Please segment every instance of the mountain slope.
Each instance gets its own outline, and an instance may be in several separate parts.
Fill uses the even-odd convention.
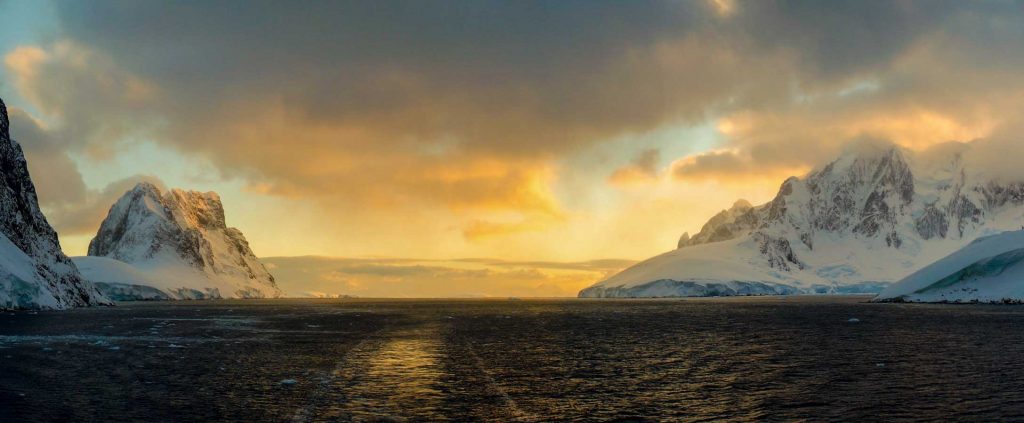
[[[83,280],[76,267],[61,250],[57,235],[40,211],[34,186],[29,175],[25,158],[20,145],[10,138],[8,114],[4,102],[0,99],[0,168],[2,172],[0,183],[0,309],[56,309],[110,303],[91,284]]]
[[[712,218],[697,235],[681,237],[678,249],[640,263],[579,293],[581,297],[643,296],[740,295],[750,293],[878,292],[882,287],[959,248],[975,237],[1021,227],[1024,215],[1024,182],[1003,182],[980,169],[967,168],[963,159],[964,147],[936,157],[921,157],[892,146],[863,145],[801,178],[787,178],[772,201],[755,207],[741,201]],[[731,289],[718,289],[723,283]]]
[[[232,298],[257,298],[278,297],[282,295],[273,277],[256,257],[240,231],[226,226],[223,207],[218,194],[173,189],[165,193],[151,183],[140,183],[114,203],[89,247],[89,256],[75,259],[88,279],[98,284],[103,291],[119,299],[160,299],[151,287],[171,299]]]
[[[926,266],[887,288],[876,297],[875,301],[952,302],[1024,302],[1024,229],[980,238],[952,254]]]

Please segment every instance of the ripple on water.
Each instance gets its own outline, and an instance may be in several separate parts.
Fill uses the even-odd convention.
[[[236,301],[131,305],[57,313],[0,315],[0,421],[349,421],[353,420],[486,421],[627,420],[631,421],[868,420],[926,419],[991,421],[1024,419],[1024,306],[925,306],[864,303],[856,297],[817,297],[813,298],[638,301]]]

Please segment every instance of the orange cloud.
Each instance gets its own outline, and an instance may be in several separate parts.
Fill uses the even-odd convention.
[[[411,297],[505,297],[513,296],[536,297],[554,297],[575,296],[579,290],[635,262],[627,260],[600,260],[581,262],[526,262],[483,259],[443,260],[427,260],[392,258],[271,257],[262,259],[272,266],[280,286],[291,295],[300,295],[310,291],[328,295],[346,294],[367,297],[381,296],[386,297],[406,296]]]
[[[21,92],[33,93],[33,90],[26,90],[25,88],[36,80],[39,66],[48,59],[49,54],[41,48],[34,46],[21,46],[16,48],[4,56],[4,64],[14,77],[14,82],[16,86],[21,87]],[[33,101],[39,103],[38,98]]]
[[[531,214],[512,222],[505,222],[482,220],[473,220],[464,227],[462,232],[464,237],[472,241],[477,241],[489,238],[497,237],[524,232],[535,232],[542,231],[565,221],[564,217],[560,215]]]
[[[19,46],[4,56],[4,64],[16,90],[42,112],[52,135],[74,151],[83,151],[97,157],[108,157],[113,154],[116,146],[124,143],[130,134],[138,134],[156,123],[156,119],[146,114],[146,110],[160,95],[158,85],[125,70],[108,57],[72,40],[65,39],[53,43],[44,49],[36,46]]]
[[[660,157],[660,151],[656,149],[648,149],[641,152],[629,165],[615,170],[609,178],[609,182],[614,185],[625,186],[651,181],[657,178],[659,173],[658,164]]]
[[[281,221],[299,207],[319,207],[301,222],[306,239],[292,241],[290,232],[260,227],[262,242],[379,252],[395,248],[460,253],[482,245],[506,254],[585,254],[621,250],[631,257],[674,242],[680,229],[690,228],[739,197],[771,196],[780,178],[832,157],[849,138],[872,136],[919,148],[933,142],[986,136],[1024,111],[1017,38],[1014,5],[968,3],[940,8],[889,2],[806,5],[711,0],[704,2],[626,2],[606,7],[532,7],[514,1],[489,5],[504,13],[473,13],[475,25],[466,25],[467,10],[411,4],[394,5],[324,2],[305,9],[281,4],[249,9],[245,16],[219,4],[118,7],[116,3],[57,2],[61,34],[69,40],[15,50],[4,58],[14,88],[38,110],[65,151],[94,158],[115,153],[120,144],[144,137],[188,156],[210,159],[226,179],[247,182],[249,191],[279,200]],[[557,167],[580,152],[621,135],[715,121],[723,139],[714,149],[679,159],[667,169],[642,155],[625,167],[619,155],[577,173],[593,177],[567,190],[561,185],[574,170]],[[660,151],[694,151],[667,141]],[[76,175],[51,171],[49,182]],[[545,236],[566,241],[564,246],[549,246]]]
[[[711,5],[719,17],[726,18],[736,13],[737,5],[735,0],[707,0]]]
[[[712,179],[727,183],[745,183],[753,179],[762,180],[773,180],[780,181],[789,176],[800,175],[809,170],[809,166],[783,163],[760,162],[755,160],[739,149],[730,149],[726,150],[715,150],[688,156],[673,162],[670,168],[672,175],[675,179],[685,181],[689,180]]]

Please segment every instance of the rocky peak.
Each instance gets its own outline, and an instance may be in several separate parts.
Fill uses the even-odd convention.
[[[66,308],[107,302],[90,283],[83,281],[76,267],[62,251],[56,234],[40,210],[34,185],[28,172],[27,163],[20,145],[10,138],[8,116],[5,104],[0,99],[0,168],[2,175],[0,190],[0,233],[31,260],[35,265],[33,281],[23,281],[38,284],[37,292],[52,296],[49,307]],[[10,298],[10,293],[0,292],[0,304],[0,308],[30,308],[43,306],[25,292],[18,293],[16,298]],[[0,283],[1,292],[4,284]]]
[[[885,148],[862,149],[842,156],[819,171],[811,174],[805,179],[810,195],[807,213],[809,228],[802,228],[809,237],[816,230],[850,232],[870,237],[885,234],[888,244],[898,246],[901,241],[895,230],[897,216],[914,198],[914,176],[903,152],[897,147],[890,146]]]
[[[29,175],[25,158],[21,146],[10,137],[7,111],[4,103],[0,99],[0,167],[3,171],[2,175],[4,188],[3,198],[0,202],[0,216],[4,217],[0,225],[0,231],[22,250],[31,255],[38,249],[53,247],[59,252],[55,232],[40,211],[34,186]]]
[[[182,264],[209,276],[239,281],[240,288],[237,293],[222,293],[222,295],[243,297],[280,295],[273,277],[256,257],[241,231],[227,227],[223,205],[219,196],[212,192],[201,192],[173,189],[163,192],[152,183],[142,182],[129,191],[111,207],[96,236],[89,244],[89,255],[111,258],[143,268]]]
[[[688,243],[690,239],[689,233],[688,232],[684,232],[680,237],[677,243],[677,248],[682,248],[689,244]]]
[[[89,256],[106,256],[127,262],[151,258],[161,251],[173,245],[197,267],[204,267],[211,264],[203,253],[202,230],[226,230],[223,207],[217,194],[171,189],[165,193],[151,182],[140,182],[113,205],[98,234],[90,243]],[[126,238],[126,233],[133,231],[147,231],[142,239]],[[150,244],[149,248],[126,248],[126,243],[133,244],[137,242]]]
[[[955,250],[960,245],[983,234],[1020,229],[1024,223],[1024,180],[998,179],[990,169],[978,168],[970,151],[972,145],[951,145],[939,150],[913,152],[878,144],[858,147],[802,177],[789,177],[779,188],[774,198],[766,204],[746,208],[741,201],[713,216],[696,236],[680,238],[681,249],[656,256],[594,286],[630,288],[621,295],[636,296],[694,295],[686,291],[655,284],[663,281],[719,286],[746,280],[801,286],[804,292],[863,292],[906,275],[901,273]],[[731,240],[715,246],[698,245]],[[733,267],[744,271],[731,272]]]
[[[155,198],[159,198],[161,195],[161,189],[152,183],[147,181],[142,181],[138,183],[128,192],[134,196],[149,196]]]
[[[167,194],[175,205],[174,209],[178,211],[181,215],[190,225],[210,229],[226,229],[225,214],[219,195],[213,192],[204,193],[193,191],[187,191],[179,189],[173,189]]]
[[[125,229],[130,220],[144,220],[151,217],[171,223],[183,229],[227,230],[224,210],[219,196],[212,192],[203,193],[172,188],[165,193],[155,185],[149,182],[140,182],[119,199],[111,208],[108,217],[116,215],[127,220],[112,227],[118,229]],[[118,245],[107,241],[106,236],[98,236],[90,244],[89,255],[106,256]],[[101,229],[101,235],[110,235],[117,238],[124,234],[119,232],[104,234]],[[126,257],[118,259],[130,259]]]
[[[133,223],[140,222],[147,222],[153,219],[165,218],[171,211],[164,205],[160,189],[148,182],[141,182],[123,195],[111,208],[98,235],[91,240],[88,249],[88,256],[111,256],[116,259],[124,261],[135,259],[137,257],[124,257],[122,253],[115,251],[118,245],[115,241],[124,238]],[[106,224],[112,216],[117,216],[117,221]],[[155,251],[148,251],[144,252],[151,256]]]
[[[687,234],[679,240],[677,247],[682,248],[686,246],[715,242],[731,239],[748,233],[759,224],[760,218],[755,208],[747,201],[742,199],[735,202],[730,209],[723,210],[714,216],[702,227],[701,231],[691,237]]]
[[[10,139],[9,128],[9,118],[5,103],[0,98],[0,137],[4,137],[6,139]]]
[[[919,196],[917,177],[907,152],[896,146],[869,144],[852,148],[833,161],[801,178],[792,176],[782,183],[774,199],[763,206],[753,206],[742,199],[709,219],[700,232],[686,240],[680,240],[680,247],[732,239],[759,231],[767,231],[775,236],[785,233],[812,249],[816,232],[825,232],[881,239],[890,247],[900,248],[906,235],[900,233],[899,227],[904,223],[915,228],[918,235],[925,239],[948,236],[950,228],[957,228],[951,232],[960,237],[969,226],[981,224],[986,209],[1024,203],[1024,183],[973,182],[978,186],[967,186],[959,150],[952,150],[951,156],[937,158],[944,164],[939,171],[959,177],[940,186],[941,195]],[[949,165],[962,167],[952,172]],[[926,175],[926,180],[935,179],[935,175]],[[949,198],[940,202],[937,198]]]
[[[736,200],[730,209],[730,211],[744,211],[753,207],[751,203],[745,199]]]

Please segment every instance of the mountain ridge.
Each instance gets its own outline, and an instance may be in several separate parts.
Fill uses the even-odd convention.
[[[677,249],[650,259],[581,291],[580,296],[654,296],[679,296],[702,295],[699,289],[664,290],[665,282],[657,290],[642,286],[659,281],[689,282],[706,287],[708,283],[730,284],[749,288],[757,284],[777,287],[765,293],[800,292],[860,292],[879,288],[959,248],[974,237],[1018,227],[1024,218],[1024,182],[1005,182],[985,174],[983,169],[968,168],[962,158],[967,146],[930,158],[890,145],[873,145],[849,150],[831,162],[800,177],[787,177],[772,200],[754,207],[739,202],[712,217],[696,235],[681,237]],[[734,271],[705,268],[709,265],[743,267]],[[742,295],[736,289],[723,295]],[[708,247],[726,242],[730,247]]]

